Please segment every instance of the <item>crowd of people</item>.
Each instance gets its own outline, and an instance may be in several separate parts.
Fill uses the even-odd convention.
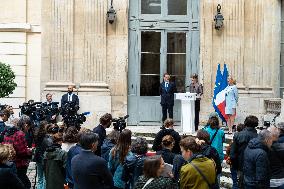
[[[163,128],[157,133],[152,148],[155,152],[149,153],[148,143],[145,138],[141,137],[132,138],[132,132],[126,128],[121,131],[113,129],[107,136],[106,129],[110,127],[112,122],[112,114],[105,114],[100,119],[100,124],[92,130],[65,125],[64,123],[49,123],[43,120],[39,126],[35,127],[28,116],[23,115],[19,118],[9,119],[10,111],[6,109],[0,112],[0,187],[8,188],[29,189],[33,187],[27,175],[28,166],[31,161],[36,162],[37,173],[36,188],[41,189],[60,189],[65,188],[83,189],[118,188],[133,189],[162,189],[191,188],[196,189],[219,188],[222,171],[222,163],[225,159],[230,166],[233,183],[233,188],[253,188],[257,189],[276,188],[282,189],[284,185],[284,123],[279,123],[276,127],[272,126],[267,129],[257,132],[258,118],[254,116],[249,116],[245,119],[244,124],[239,124],[226,154],[224,152],[225,134],[219,123],[217,115],[211,115],[205,127],[197,131],[196,137],[190,136],[181,136],[174,130],[174,123],[172,119],[166,119]]]

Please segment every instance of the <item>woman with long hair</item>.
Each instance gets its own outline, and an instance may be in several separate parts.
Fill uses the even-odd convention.
[[[208,144],[215,148],[217,151],[219,155],[219,156],[221,163],[224,159],[223,144],[225,141],[225,134],[222,128],[220,128],[219,121],[218,117],[214,116],[210,117],[207,124],[204,129],[208,132],[210,136],[210,140]]]
[[[127,156],[131,156],[133,155],[131,151],[130,152],[131,142],[131,131],[127,129],[124,129],[120,134],[116,145],[111,149],[108,163],[108,167],[110,171],[111,171],[113,175],[114,187],[117,188],[125,188],[125,183],[121,178],[123,170],[123,165]]]
[[[34,157],[34,161],[36,162],[37,168],[38,183],[37,186],[38,189],[45,189],[45,184],[44,167],[44,162],[43,161],[44,155],[46,148],[43,142],[46,136],[46,127],[48,123],[46,121],[42,121],[41,123],[40,121],[40,125],[38,129],[35,134],[35,145],[36,145]]]
[[[228,84],[229,84],[225,89],[225,114],[227,115],[228,119],[227,118],[227,123],[229,130],[229,134],[233,133],[232,132],[232,128],[234,124],[236,115],[236,108],[238,101],[238,90],[236,86],[236,81],[231,77],[233,76],[229,76],[228,79]]]
[[[145,159],[144,163],[143,172],[144,174],[138,178],[137,183],[136,181],[135,189],[177,189],[178,185],[174,182],[172,178],[168,177],[162,177],[161,175],[164,170],[164,166],[165,167],[163,158],[159,155],[154,155],[156,156],[151,156]]]

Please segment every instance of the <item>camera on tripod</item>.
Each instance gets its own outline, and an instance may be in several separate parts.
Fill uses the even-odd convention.
[[[36,102],[32,103],[26,102],[28,103],[23,103],[23,105],[18,107],[21,109],[21,114],[23,114],[29,116],[36,126],[40,121],[41,121],[45,120],[46,116],[44,109],[42,107],[41,102]]]
[[[61,108],[61,113],[62,117],[64,115],[71,115],[76,114],[79,109],[79,106],[74,102],[68,102],[64,104]]]
[[[61,109],[61,114],[63,118],[64,123],[68,126],[66,127],[74,126],[78,129],[80,129],[80,125],[84,123],[86,120],[86,113],[78,114],[77,111],[79,110],[79,106],[73,102],[66,102]]]
[[[112,119],[114,129],[120,132],[122,132],[122,130],[126,128],[126,120],[129,116],[130,115],[125,115],[127,116]]]
[[[58,106],[59,102],[52,102],[48,104],[46,103],[42,103],[41,109],[42,108],[46,114],[51,115],[58,115],[60,111],[59,110]]]

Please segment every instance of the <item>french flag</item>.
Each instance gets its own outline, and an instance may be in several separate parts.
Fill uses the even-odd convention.
[[[215,110],[223,121],[224,122],[226,122],[227,118],[228,118],[225,113],[225,89],[228,85],[228,81],[227,80],[228,76],[228,72],[226,64],[224,64],[224,67],[223,74],[222,74],[220,66],[220,64],[218,64],[217,72],[216,77],[215,85],[214,90],[214,94],[212,103]]]

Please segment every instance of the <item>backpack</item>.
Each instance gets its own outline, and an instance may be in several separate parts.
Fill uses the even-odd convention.
[[[144,161],[146,157],[142,155],[136,155],[128,157],[127,157],[123,165],[122,177],[121,178],[125,183],[126,184],[125,187],[127,189],[134,188],[134,184],[138,178],[140,176],[144,173],[143,172]]]

